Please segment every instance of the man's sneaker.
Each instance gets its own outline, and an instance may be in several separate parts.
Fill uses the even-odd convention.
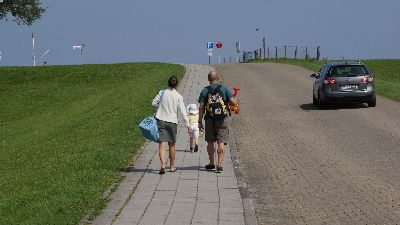
[[[216,169],[215,170],[215,165],[213,165],[209,164],[205,166],[205,169],[209,171],[215,171]]]
[[[223,168],[221,167],[217,167],[216,171],[214,172],[218,173],[222,173],[223,172]]]
[[[193,147],[190,147],[190,151],[193,152]]]
[[[195,145],[194,150],[194,152],[197,152],[198,150],[198,145]]]

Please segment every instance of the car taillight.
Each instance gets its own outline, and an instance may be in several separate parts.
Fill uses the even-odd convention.
[[[361,83],[372,83],[374,79],[373,78],[373,77],[366,76],[366,77],[361,78]]]
[[[325,85],[326,84],[327,85],[332,84],[336,84],[336,80],[331,78],[328,78],[323,81]]]

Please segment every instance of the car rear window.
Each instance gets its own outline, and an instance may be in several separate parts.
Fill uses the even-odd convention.
[[[357,76],[361,76],[369,74],[368,70],[362,65],[343,65],[341,66],[335,66],[330,68],[328,73],[328,77],[342,77]]]

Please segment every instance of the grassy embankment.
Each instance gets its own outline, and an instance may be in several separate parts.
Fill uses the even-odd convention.
[[[169,75],[174,74],[181,78],[185,72],[182,66],[157,63],[132,63],[130,64],[66,66],[30,67],[0,67],[0,132],[1,136],[0,151],[0,224],[77,224],[90,209],[101,209],[106,203],[102,193],[121,179],[119,171],[128,166],[133,156],[140,148],[144,142],[137,125],[145,117],[154,112],[150,102],[160,88],[165,87]]]
[[[400,102],[400,59],[388,59],[384,60],[362,60],[369,70],[373,71],[375,78],[377,94],[384,96],[396,101]],[[314,71],[318,71],[325,62],[326,61],[305,60],[283,59],[271,60],[265,60],[263,61],[291,64],[301,66],[310,70]]]

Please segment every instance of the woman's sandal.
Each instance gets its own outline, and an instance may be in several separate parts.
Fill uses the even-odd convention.
[[[161,168],[159,172],[159,174],[165,174],[165,168]]]
[[[170,170],[171,174],[172,173],[177,171],[177,168],[173,169],[175,170]]]

